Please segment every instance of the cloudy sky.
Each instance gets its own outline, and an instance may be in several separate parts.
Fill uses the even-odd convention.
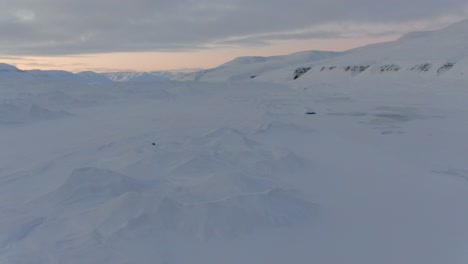
[[[284,54],[304,50],[343,50],[371,43],[392,40],[409,31],[437,29],[468,17],[468,2],[464,0],[263,0],[0,0],[0,62],[14,64],[22,68],[111,71],[116,70],[137,70],[142,71],[174,69],[205,68],[215,66],[239,55],[269,55]]]

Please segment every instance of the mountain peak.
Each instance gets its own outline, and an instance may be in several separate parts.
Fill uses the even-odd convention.
[[[0,63],[0,71],[18,71],[20,70],[16,67],[15,66],[3,63]]]

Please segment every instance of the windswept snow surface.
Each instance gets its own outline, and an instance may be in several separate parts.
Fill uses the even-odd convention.
[[[0,264],[96,263],[103,264],[144,263],[337,263],[374,264],[415,263],[419,264],[466,263],[468,256],[468,165],[467,81],[380,78],[345,82],[312,82],[300,89],[272,84],[145,83],[102,85],[40,83],[1,81],[0,150]],[[312,110],[317,115],[305,115]]]

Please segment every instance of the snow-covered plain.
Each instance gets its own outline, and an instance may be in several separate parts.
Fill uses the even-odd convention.
[[[169,82],[91,83],[62,80],[0,79],[0,264],[21,264],[228,263],[261,263],[438,264],[442,263],[465,264],[468,260],[468,118],[468,82],[465,78],[418,74],[372,74],[356,76],[330,72],[325,76],[313,78],[314,73],[285,83],[239,82],[214,83],[192,82]],[[15,70],[3,65],[6,71]]]

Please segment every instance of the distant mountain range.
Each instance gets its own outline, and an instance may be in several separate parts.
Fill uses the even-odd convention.
[[[182,74],[188,74],[185,72],[168,71],[154,72],[122,72],[102,73],[98,73],[90,71],[75,73],[64,71],[50,70],[46,71],[40,70],[21,70],[14,66],[7,64],[0,63],[0,80],[28,80],[33,81],[42,80],[75,82],[86,83],[100,83],[123,82],[157,82],[168,81],[181,75]]]

